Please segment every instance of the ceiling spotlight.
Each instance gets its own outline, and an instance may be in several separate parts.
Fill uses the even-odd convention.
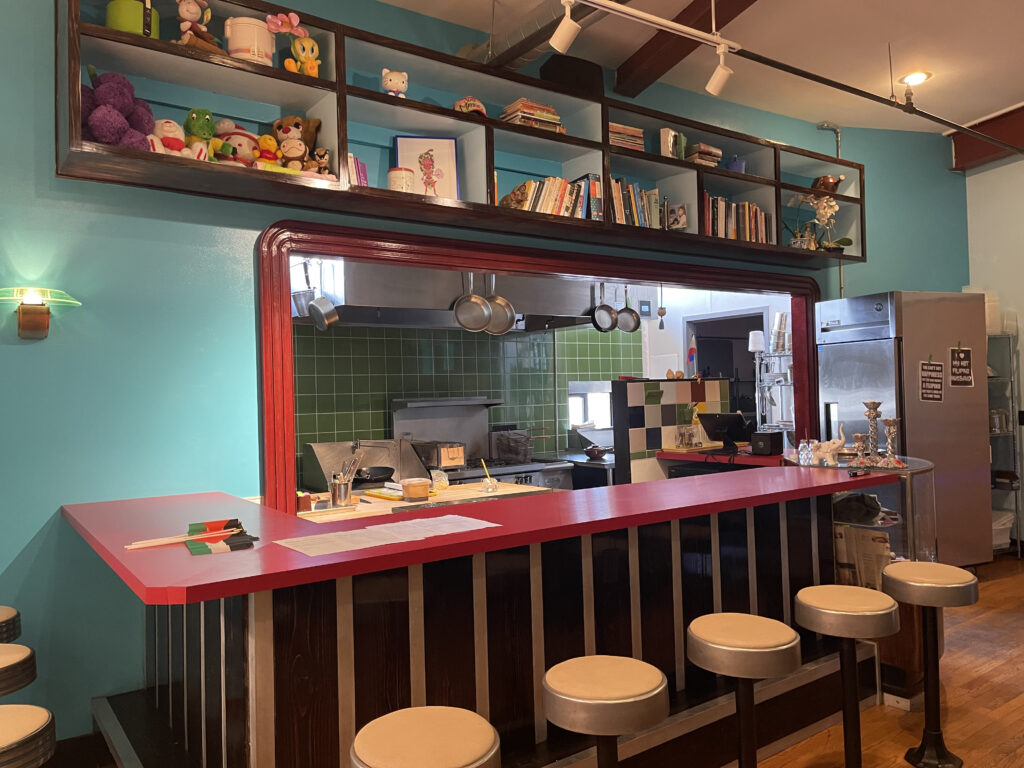
[[[565,54],[572,45],[581,30],[581,26],[571,18],[571,11],[574,0],[561,0],[565,10],[564,16],[550,39],[550,44],[557,52]]]
[[[706,85],[705,90],[712,95],[719,96],[731,76],[735,72],[725,64],[725,55],[728,51],[728,45],[724,44],[719,44],[716,49],[719,55],[719,63]]]
[[[933,74],[929,72],[921,71],[914,71],[900,78],[898,82],[908,86],[916,86],[932,78]]]

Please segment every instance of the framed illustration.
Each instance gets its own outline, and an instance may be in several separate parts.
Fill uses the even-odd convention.
[[[440,137],[396,136],[394,141],[396,166],[412,169],[414,176],[413,192],[427,196],[459,200],[456,139]]]

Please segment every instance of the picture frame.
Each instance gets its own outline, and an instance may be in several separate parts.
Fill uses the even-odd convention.
[[[432,197],[459,200],[459,192],[457,142],[454,137],[396,136],[394,140],[394,150],[396,166],[412,169],[414,176],[414,193]]]
[[[685,230],[687,226],[687,213],[685,204],[677,203],[667,205],[666,228],[670,230]]]

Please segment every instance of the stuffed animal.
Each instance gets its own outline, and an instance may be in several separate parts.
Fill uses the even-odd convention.
[[[212,13],[207,0],[174,0],[177,4],[177,18],[181,32],[180,44],[209,51],[223,53],[217,42],[217,38],[210,34],[206,25],[211,21]]]
[[[274,121],[271,132],[280,143],[296,132],[308,148],[316,146],[317,137],[321,124],[320,119],[312,119],[289,115]]]
[[[382,71],[382,90],[387,94],[401,98],[406,98],[405,94],[408,89],[408,73],[395,71],[384,68]]]
[[[186,135],[186,142],[192,149],[197,160],[202,155],[204,159],[210,155],[209,144],[215,133],[215,124],[211,110],[192,108],[189,113],[183,125]],[[196,145],[201,145],[201,151]]]
[[[281,163],[284,167],[302,171],[308,158],[308,150],[304,142],[297,135],[284,140],[280,145]]]
[[[220,156],[215,148],[213,152],[214,158],[218,161],[224,161],[228,160],[248,166],[252,165],[254,157],[258,156],[259,148],[257,135],[246,130],[229,119],[222,119],[215,123],[215,141],[223,143],[217,145],[221,150]],[[214,147],[213,141],[210,147]]]
[[[126,77],[117,73],[98,74],[95,67],[89,66],[88,71],[93,87],[81,85],[82,139],[88,141],[96,141],[105,144],[132,148],[147,151],[150,147],[147,137],[153,130],[154,121],[151,109],[147,102],[135,98],[133,85]]]
[[[162,154],[177,155],[194,159],[193,152],[186,143],[184,128],[173,120],[164,119],[156,121],[152,132],[148,137],[148,144],[151,151]]]
[[[254,156],[257,165],[262,166],[266,165],[279,166],[282,154],[277,141],[272,135],[264,134],[259,137],[258,142],[258,147],[254,152]]]
[[[286,58],[283,63],[286,70],[314,77],[319,77],[319,65],[322,63],[319,58],[319,47],[316,41],[308,37],[294,37],[291,46],[292,53],[295,58]]]

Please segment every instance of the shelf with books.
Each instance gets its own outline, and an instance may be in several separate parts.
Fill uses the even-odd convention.
[[[645,226],[651,229],[670,229],[674,232],[697,234],[699,230],[697,171],[692,168],[660,162],[630,153],[610,154],[610,184],[607,192],[611,222],[629,226]],[[627,209],[626,202],[642,202],[644,215],[639,224],[633,214],[633,204]],[[652,211],[652,203],[656,210]]]
[[[645,151],[651,154],[685,160],[698,143],[720,150],[719,161],[709,167],[743,167],[741,172],[769,180],[775,178],[775,148],[772,143],[738,135],[725,129],[717,129],[663,113],[631,105],[627,106],[614,102],[609,105],[609,121],[643,129]],[[684,143],[680,143],[679,136],[683,137]]]
[[[348,152],[365,165],[366,187],[388,188],[388,171],[399,163],[394,150],[396,137],[425,137],[454,140],[457,175],[456,198],[449,198],[484,204],[488,201],[486,171],[487,163],[486,130],[484,126],[473,122],[411,108],[400,103],[370,99],[349,95],[346,100]],[[419,178],[419,168],[409,168],[415,178]],[[359,177],[351,186],[358,186]]]
[[[407,100],[428,104],[452,110],[459,99],[469,96],[479,99],[486,110],[487,117],[498,122],[506,107],[523,98],[537,104],[551,107],[563,126],[567,135],[599,142],[601,138],[601,108],[599,103],[562,92],[554,86],[548,88],[479,71],[465,60],[405,44],[396,47],[395,42],[346,29],[346,80],[348,85],[381,92],[382,69],[405,72],[408,77]],[[545,123],[542,114],[539,123]]]
[[[780,147],[779,160],[779,181],[785,184],[811,189],[816,178],[831,176],[838,180],[842,175],[835,193],[837,197],[841,195],[852,200],[862,199],[863,181],[863,167],[856,163],[852,163],[793,147]],[[820,190],[814,194],[823,194]]]
[[[772,245],[778,242],[778,218],[776,210],[776,187],[770,183],[753,181],[747,178],[736,178],[734,174],[715,174],[706,172],[702,174],[703,186],[701,233],[710,236]]]

